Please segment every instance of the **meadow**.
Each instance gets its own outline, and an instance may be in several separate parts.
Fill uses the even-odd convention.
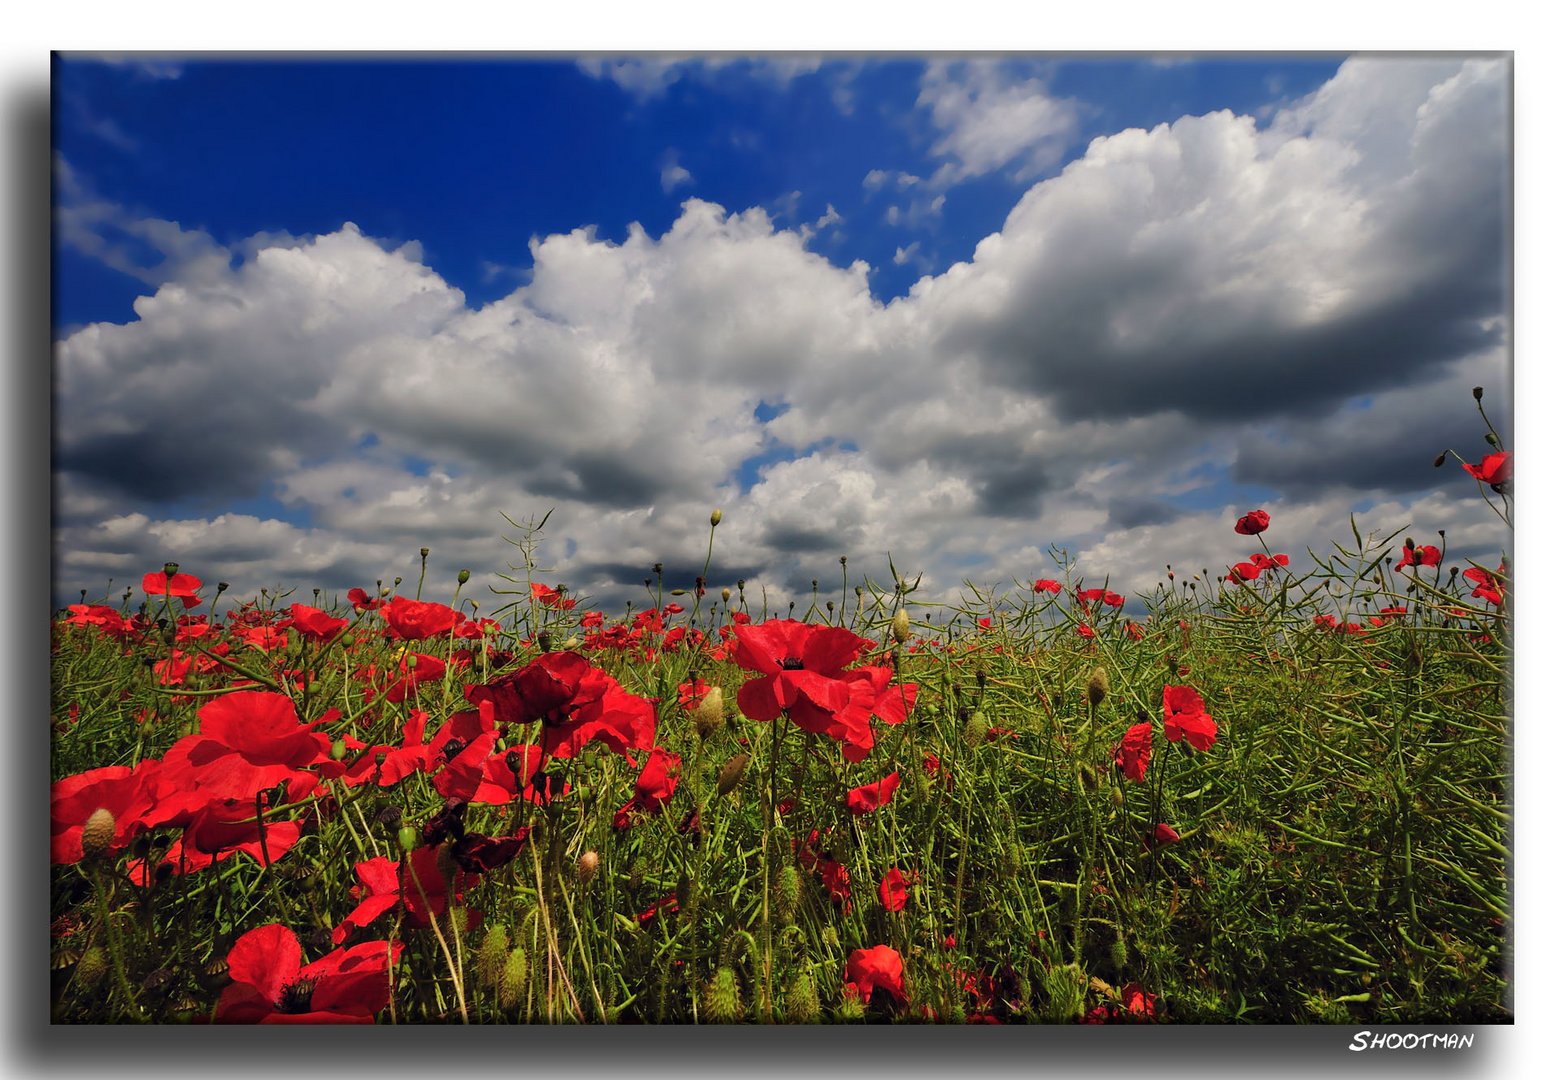
[[[968,587],[956,602],[927,601],[916,575],[855,573],[844,560],[801,601],[776,611],[750,582],[670,581],[649,566],[643,602],[600,611],[536,563],[548,518],[515,522],[502,595],[464,597],[469,578],[383,582],[336,597],[265,592],[236,601],[205,566],[151,567],[132,590],[71,605],[52,619],[51,1011],[55,1022],[661,1023],[1505,1023],[1511,1021],[1511,565],[1455,565],[1426,534],[1351,535],[1327,551],[1281,551],[1285,520],[1256,509],[1233,522],[1253,556],[1167,580],[1136,602],[1079,575],[1068,551],[1011,588]],[[1508,520],[1513,461],[1489,429],[1493,453],[1465,466],[1474,489]],[[723,539],[714,511],[706,560]]]

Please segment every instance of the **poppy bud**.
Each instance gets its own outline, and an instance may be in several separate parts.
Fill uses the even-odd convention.
[[[577,635],[573,635],[563,643],[562,648],[567,651],[571,651],[579,648],[582,643],[582,639]]]
[[[81,834],[82,851],[85,858],[95,858],[107,850],[114,838],[116,829],[116,821],[112,812],[106,808],[99,807],[88,817]]]
[[[892,620],[892,635],[897,642],[904,644],[911,638],[910,618],[908,614],[904,608],[897,611]]]
[[[430,552],[430,549],[426,546],[420,548],[420,558],[427,559]]]
[[[519,945],[510,951],[501,973],[499,988],[499,997],[501,1006],[506,1009],[513,1009],[521,1002],[526,986],[528,969],[527,956]]]
[[[729,602],[731,598],[731,589],[727,587],[723,587],[720,593],[721,598],[724,604]]]
[[[467,569],[462,569],[458,571],[457,579],[459,584],[464,585],[470,580],[471,572]]]
[[[743,1004],[737,978],[732,966],[722,965],[705,988],[705,1002],[708,1014],[713,1023],[738,1023],[743,1017]]]
[[[348,749],[344,739],[338,738],[332,743],[330,753],[332,760],[340,762],[345,759]]]
[[[1496,448],[1499,444],[1498,438],[1494,433],[1489,431],[1484,436],[1486,442],[1490,445]]]
[[[589,883],[596,874],[600,864],[600,855],[594,850],[586,850],[579,858],[576,865],[577,879],[583,886]]]
[[[416,848],[418,839],[418,832],[413,826],[407,825],[400,828],[398,835],[398,843],[403,852],[410,853]]]
[[[709,691],[696,709],[694,715],[694,721],[697,732],[702,740],[707,739],[719,729],[724,714],[724,699],[721,687],[714,687]]]
[[[1114,939],[1109,948],[1109,955],[1115,972],[1121,971],[1127,962],[1127,948],[1125,942],[1121,934]]]
[[[719,509],[715,509],[711,512],[710,519],[710,523],[713,528],[720,524],[722,517],[722,511]]]
[[[1479,403],[1483,397],[1483,387],[1477,386],[1472,389],[1473,398]]]
[[[790,864],[781,867],[774,884],[772,902],[777,919],[785,925],[790,925],[795,918],[801,898],[802,881],[796,867]]]
[[[99,983],[108,972],[108,962],[106,954],[101,947],[94,945],[86,950],[77,963],[72,981],[84,989],[90,989]]]
[[[1090,705],[1094,708],[1100,705],[1107,695],[1109,690],[1108,677],[1104,667],[1098,666],[1091,671],[1087,684],[1087,694]]]
[[[506,963],[509,946],[508,934],[504,927],[497,922],[490,922],[477,954],[477,967],[479,980],[482,984],[497,988]]]
[[[680,588],[675,588],[669,591],[671,596],[682,596],[687,594],[687,590]]]
[[[1442,467],[1446,460],[1447,456],[1447,451],[1439,453],[1433,462],[1433,467],[1438,468]]]
[[[840,948],[839,936],[833,926],[826,926],[822,933],[821,938],[822,943],[827,949],[836,950]]]
[[[675,888],[675,899],[680,911],[687,911],[694,893],[694,884],[687,872],[681,873]]]
[[[820,1004],[814,983],[807,972],[803,971],[798,974],[788,986],[785,993],[785,1016],[788,1023],[817,1023],[820,1018]]]

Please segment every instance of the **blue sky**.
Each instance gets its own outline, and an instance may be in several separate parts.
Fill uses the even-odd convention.
[[[1445,528],[1454,557],[1488,558],[1508,541],[1464,474],[1430,465],[1445,446],[1479,459],[1484,446],[1468,388],[1485,384],[1490,416],[1509,431],[1508,63],[1491,57],[815,56],[563,56],[546,59],[117,59],[64,53],[54,64],[57,599],[132,581],[170,557],[210,581],[337,590],[415,572],[421,545],[440,574],[504,569],[501,512],[550,520],[552,577],[608,602],[633,593],[654,560],[685,570],[702,556],[709,508],[725,508],[714,578],[765,580],[779,597],[839,572],[838,556],[883,581],[886,555],[923,572],[931,595],[1057,574],[1048,549],[1067,546],[1087,581],[1150,589],[1170,562],[1186,573],[1246,557],[1230,520],[1260,504],[1276,515],[1278,545],[1325,550],[1358,507],[1384,535],[1408,526],[1419,542]]]

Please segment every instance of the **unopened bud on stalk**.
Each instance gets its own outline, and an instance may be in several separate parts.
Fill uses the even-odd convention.
[[[711,512],[710,519],[710,523],[713,528],[720,524],[722,517],[722,513],[721,509],[715,509]]]
[[[499,996],[501,1006],[507,1010],[515,1008],[522,1000],[526,987],[528,967],[526,954],[519,945],[510,951],[505,963],[500,977]]]
[[[1484,437],[1486,442],[1493,447],[1497,447],[1499,443],[1497,436],[1492,432],[1487,432]]]
[[[478,978],[483,985],[494,987],[498,986],[505,966],[509,949],[509,940],[507,931],[500,923],[491,921],[481,943],[477,957]]]
[[[583,885],[588,884],[596,874],[600,864],[600,856],[596,851],[590,849],[582,853],[577,862],[576,869],[578,882]]]
[[[459,584],[464,585],[470,580],[471,574],[470,570],[466,569],[462,569],[458,571],[457,579]]]
[[[694,711],[693,718],[698,735],[703,740],[708,738],[719,729],[724,716],[724,695],[721,687],[712,687]]]
[[[906,610],[902,608],[897,611],[892,620],[892,635],[897,642],[904,644],[911,638],[910,618]]]
[[[330,751],[330,755],[332,760],[340,762],[347,756],[348,748],[344,739],[338,738],[332,744]]]
[[[675,596],[682,596],[687,594],[687,590],[680,588],[674,588],[670,591],[670,595]]]
[[[1087,682],[1087,693],[1090,704],[1093,708],[1099,706],[1107,696],[1109,689],[1108,677],[1104,667],[1098,665],[1091,672]]]
[[[1483,387],[1477,386],[1472,389],[1473,398],[1479,403],[1483,397]]]
[[[409,854],[417,847],[418,833],[415,827],[407,825],[400,828],[398,835],[398,842],[402,851]]]
[[[731,966],[722,965],[705,988],[705,1002],[710,1021],[717,1023],[738,1023],[743,1017],[743,1004],[736,974]]]
[[[431,550],[426,546],[420,548],[420,558],[426,560]]]
[[[116,821],[112,812],[106,808],[99,807],[89,816],[83,828],[81,842],[84,857],[91,859],[97,857],[107,850],[114,838],[116,829]]]
[[[1446,460],[1447,456],[1447,451],[1439,453],[1433,462],[1433,467],[1438,468],[1442,467]]]
[[[739,753],[730,759],[723,767],[719,775],[717,789],[719,795],[726,795],[736,787],[743,777],[750,759],[748,753]]]
[[[94,945],[86,950],[77,963],[73,976],[73,982],[83,989],[90,989],[99,983],[108,972],[108,960],[104,950],[100,946]]]
[[[820,1018],[820,1004],[814,982],[805,970],[799,973],[787,988],[785,998],[785,1015],[788,1022],[801,1024],[818,1022]]]
[[[720,594],[722,600],[724,604],[730,601],[731,597],[731,590],[727,587],[723,587]]]

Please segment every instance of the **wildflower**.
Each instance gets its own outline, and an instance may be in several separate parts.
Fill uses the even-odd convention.
[[[334,951],[308,965],[302,965],[302,951],[294,932],[278,922],[249,931],[239,938],[227,955],[227,969],[234,982],[222,992],[215,1019],[223,1023],[369,1023],[389,1002],[388,966],[400,957],[402,942],[374,941]]]
[[[1039,594],[1045,591],[1055,595],[1059,593],[1062,587],[1061,583],[1055,580],[1047,579],[1037,579],[1033,586],[1033,592]]]
[[[890,801],[900,782],[899,772],[892,773],[881,781],[856,788],[848,792],[846,798],[847,807],[854,816],[859,816],[869,813]]]
[[[380,613],[395,637],[405,640],[420,640],[434,636],[447,634],[463,621],[463,615],[443,604],[410,600],[403,597],[396,597],[384,603]]]
[[[1148,721],[1130,726],[1123,737],[1115,753],[1115,763],[1127,778],[1137,783],[1144,783],[1146,770],[1152,751],[1152,725]]]
[[[897,1007],[904,1006],[908,1000],[903,974],[903,961],[897,950],[885,945],[877,945],[871,948],[854,950],[848,957],[844,977],[847,993],[867,1005],[879,994],[881,1001],[887,1001]]]
[[[1464,571],[1463,576],[1475,584],[1471,595],[1497,605],[1502,605],[1504,598],[1504,589],[1499,578],[1506,573],[1506,562],[1501,562],[1496,576],[1476,566]]]
[[[290,798],[302,798],[315,788],[319,777],[308,769],[330,761],[331,738],[298,721],[292,700],[283,694],[261,691],[240,690],[215,698],[199,709],[200,733],[180,739],[163,755],[159,792],[171,788],[200,789],[206,797],[252,800],[257,792],[288,783]]]
[[[1148,847],[1155,848],[1176,843],[1181,839],[1180,834],[1165,823],[1158,823],[1152,831],[1146,834],[1145,841]]]
[[[1170,742],[1179,742],[1186,738],[1190,746],[1197,750],[1209,750],[1216,740],[1217,728],[1213,719],[1205,710],[1205,705],[1199,694],[1192,687],[1166,685],[1164,689],[1163,701],[1164,711],[1164,733]]]
[[[1234,532],[1245,535],[1257,535],[1267,530],[1270,523],[1270,515],[1264,510],[1253,510],[1239,518],[1234,528]]]
[[[181,601],[185,608],[192,608],[202,602],[195,592],[202,587],[202,582],[193,575],[182,573],[150,572],[143,577],[142,586],[145,593],[150,596],[164,596]]]
[[[378,610],[383,604],[382,600],[370,597],[363,589],[354,587],[348,590],[347,598],[357,612]]]
[[[888,911],[895,912],[902,910],[906,905],[908,894],[904,876],[898,868],[892,867],[881,880],[878,890],[881,902]]]
[[[737,703],[744,714],[757,721],[773,721],[785,711],[799,728],[828,735],[838,713],[851,703],[851,689],[841,677],[846,666],[873,643],[844,628],[813,626],[792,620],[770,620],[762,624],[733,627],[736,639],[732,659],[742,667],[761,674],[740,687]]]
[[[610,676],[575,652],[545,653],[521,670],[466,689],[466,698],[474,704],[491,703],[496,721],[501,724],[529,723],[539,719],[543,722],[542,749],[550,757],[571,758],[592,741],[601,742],[617,753],[651,749],[657,720],[652,702],[627,692]]]
[[[1394,568],[1398,571],[1407,567],[1428,566],[1437,567],[1440,563],[1442,554],[1438,548],[1430,545],[1416,547],[1411,540],[1407,539],[1404,544],[1402,556]]]
[[[331,641],[347,627],[349,621],[344,618],[335,618],[320,609],[296,603],[290,606],[290,626],[302,636],[323,643]]]
[[[1467,463],[1462,466],[1472,476],[1498,490],[1512,479],[1512,451],[1503,451],[1486,455],[1478,466],[1473,466]]]
[[[1097,635],[1093,627],[1083,623],[1077,625],[1077,632],[1081,638],[1092,639]]]
[[[1256,579],[1261,574],[1261,567],[1245,560],[1234,565],[1226,578],[1235,584]]]

